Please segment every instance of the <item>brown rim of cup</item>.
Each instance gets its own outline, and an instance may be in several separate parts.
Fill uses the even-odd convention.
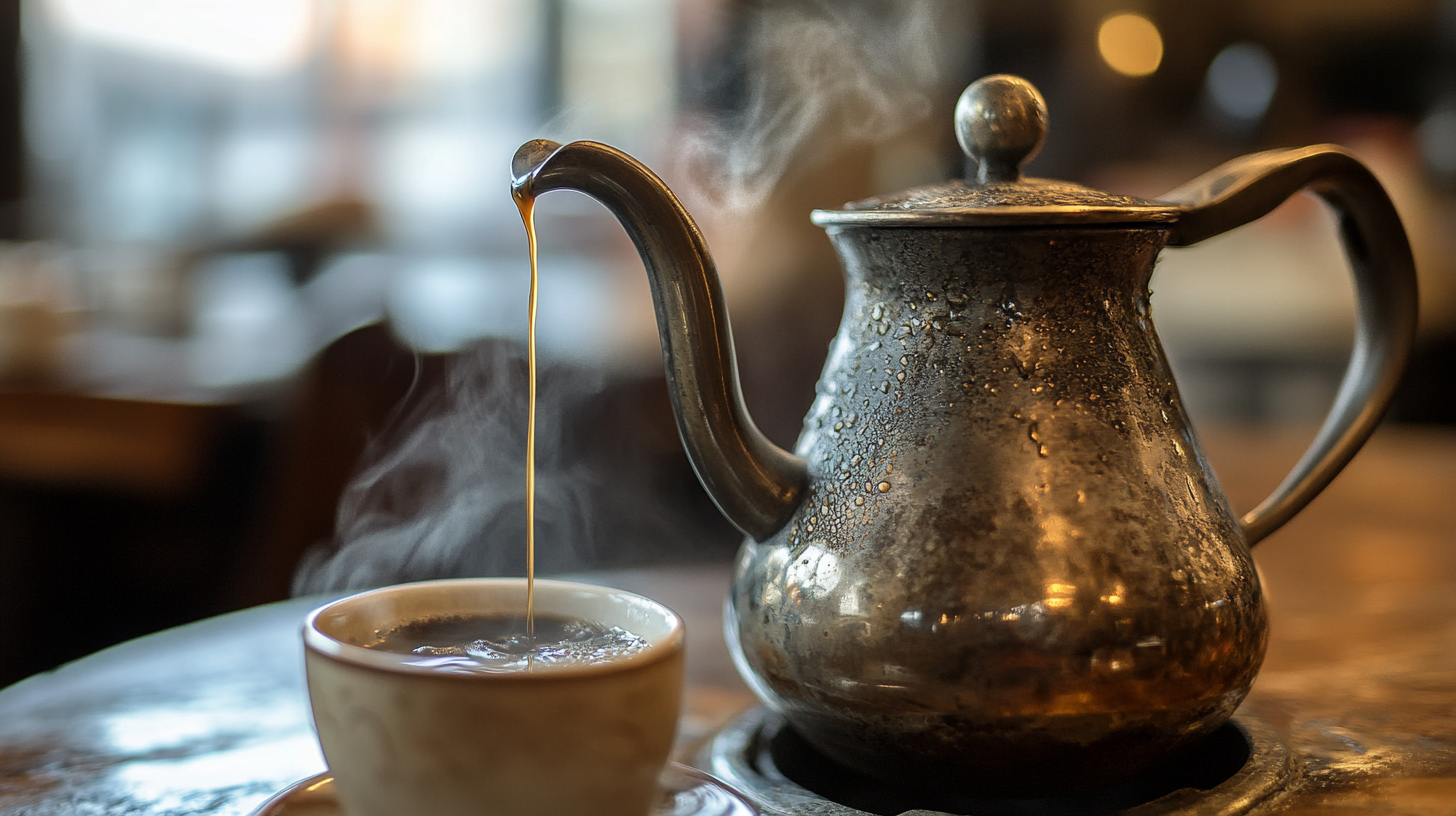
[[[465,578],[424,581],[388,586],[362,592],[332,601],[310,612],[303,621],[302,634],[306,650],[333,661],[362,669],[384,671],[443,680],[500,683],[564,680],[609,674],[651,665],[681,653],[685,644],[684,623],[679,615],[660,602],[630,591],[590,584],[549,579],[536,579],[536,590],[580,590],[603,595],[624,596],[662,616],[668,629],[666,636],[654,638],[643,636],[649,645],[642,651],[617,660],[581,666],[556,667],[536,672],[446,672],[408,662],[411,656],[347,643],[323,631],[318,625],[319,618],[346,604],[364,602],[371,596],[436,587],[524,587],[525,578]],[[538,593],[537,612],[549,614],[556,612],[548,606],[543,607]]]

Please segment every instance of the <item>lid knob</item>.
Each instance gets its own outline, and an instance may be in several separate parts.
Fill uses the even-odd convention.
[[[971,84],[961,95],[955,109],[955,128],[958,141],[966,155],[978,165],[976,181],[980,184],[1020,179],[1020,165],[1037,153],[1046,135],[1048,114],[1044,99],[1033,85],[1020,77],[1002,74],[987,76]]]

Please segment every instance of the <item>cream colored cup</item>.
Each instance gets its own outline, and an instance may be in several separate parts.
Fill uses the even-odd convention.
[[[648,641],[647,649],[612,663],[514,673],[450,674],[408,663],[408,656],[363,647],[382,633],[403,623],[437,616],[468,614],[521,614],[525,600],[525,579],[462,579],[407,584],[367,592],[337,601],[310,613],[303,626],[308,684],[317,732],[343,808],[351,816],[538,816],[643,816],[649,812],[674,738],[683,684],[684,627],[680,617],[657,602],[622,590],[540,579],[535,585],[537,613],[584,617],[633,632]]]

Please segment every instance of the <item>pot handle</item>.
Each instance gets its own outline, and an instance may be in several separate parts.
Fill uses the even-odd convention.
[[[1417,285],[1413,256],[1401,221],[1387,193],[1369,170],[1351,154],[1334,144],[1263,152],[1235,159],[1163,196],[1162,200],[1184,207],[1171,230],[1169,246],[1188,246],[1263,217],[1301,189],[1314,193],[1334,210],[1358,295],[1357,320],[1353,352],[1334,403],[1311,446],[1272,494],[1241,519],[1247,543],[1254,545],[1291,519],[1332,481],[1374,431],[1393,398],[1415,336],[1417,320]]]

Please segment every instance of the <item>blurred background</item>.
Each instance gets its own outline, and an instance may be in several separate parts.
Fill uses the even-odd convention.
[[[525,240],[508,188],[508,160],[528,138],[598,139],[624,148],[658,171],[694,213],[715,252],[732,316],[746,397],[757,423],[780,445],[792,446],[842,305],[839,265],[808,211],[963,173],[949,118],[959,90],[983,73],[1016,72],[1040,86],[1051,108],[1051,136],[1028,172],[1152,198],[1236,155],[1269,147],[1337,141],[1362,157],[1391,191],[1414,244],[1423,293],[1420,347],[1391,422],[1452,423],[1456,314],[1456,0],[984,0],[964,3],[781,0],[0,0],[0,685],[147,631],[295,594],[450,574],[520,573],[523,569]],[[695,484],[671,421],[646,279],[629,241],[595,202],[566,192],[541,199],[542,571],[728,558],[739,540]],[[1331,400],[1352,339],[1353,295],[1329,214],[1301,197],[1254,225],[1163,258],[1152,283],[1158,327],[1198,423],[1314,426]]]

